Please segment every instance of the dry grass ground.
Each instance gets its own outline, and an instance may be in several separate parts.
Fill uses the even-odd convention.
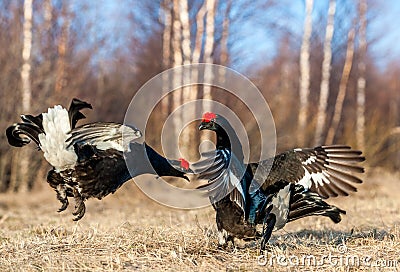
[[[152,271],[306,271],[355,271],[359,270],[372,271],[378,270],[395,271],[400,269],[400,177],[376,173],[368,178],[355,195],[345,198],[328,200],[348,211],[341,223],[336,225],[324,218],[307,218],[289,224],[282,230],[273,234],[268,255],[262,258],[258,258],[258,246],[254,243],[237,242],[237,247],[223,250],[217,247],[213,210],[209,208],[189,211],[176,210],[164,207],[149,200],[139,192],[133,183],[128,183],[115,194],[102,200],[88,200],[86,216],[77,223],[72,221],[71,208],[66,212],[59,214],[55,211],[59,206],[54,193],[45,185],[31,194],[12,194],[0,195],[0,271],[131,271],[135,270]]]

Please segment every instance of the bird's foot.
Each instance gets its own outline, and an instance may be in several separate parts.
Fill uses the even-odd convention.
[[[218,248],[225,249],[229,247],[229,242],[231,242],[233,248],[235,245],[234,237],[230,235],[229,235],[227,231],[223,229],[219,230],[218,231]]]
[[[80,194],[76,188],[73,189],[75,204],[75,209],[73,213],[72,214],[76,216],[73,220],[73,221],[77,221],[81,219],[84,216],[86,209],[84,202],[84,199]]]
[[[228,235],[227,231],[223,229],[222,230],[218,230],[218,246],[223,248],[227,245]]]
[[[67,200],[66,198],[64,202],[62,202],[62,206],[57,210],[57,212],[61,212],[67,209],[67,208],[69,204],[68,198]]]
[[[67,189],[65,185],[63,184],[58,184],[56,188],[57,198],[62,204],[62,205],[58,210],[58,212],[62,212],[63,211],[67,208],[69,204],[67,196]]]

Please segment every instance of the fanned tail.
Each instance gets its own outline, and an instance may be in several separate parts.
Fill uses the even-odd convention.
[[[75,128],[76,125],[79,120],[86,118],[85,115],[80,112],[80,110],[85,109],[85,108],[92,109],[92,105],[84,101],[80,100],[76,98],[73,98],[73,99],[68,110],[69,120],[70,118],[70,124],[72,129]]]
[[[36,116],[28,115],[21,115],[22,123],[16,123],[10,126],[6,129],[6,133],[7,139],[10,145],[17,147],[21,147],[28,144],[33,141],[40,147],[39,134],[45,133],[43,126],[43,116],[44,115],[40,114]],[[86,108],[92,108],[92,106],[88,103],[75,98],[74,98],[71,103],[68,114],[70,121],[71,128],[74,128],[78,120],[85,118],[85,116],[79,111]]]
[[[10,126],[6,129],[6,133],[7,139],[9,144],[16,147],[21,147],[28,144],[33,141],[37,144],[38,148],[40,144],[39,139],[39,134],[44,133],[42,123],[42,116],[41,114],[37,116],[27,115],[21,115],[22,123],[17,123]]]

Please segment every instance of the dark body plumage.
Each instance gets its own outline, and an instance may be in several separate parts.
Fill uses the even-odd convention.
[[[70,164],[54,166],[51,162],[59,160],[63,161],[62,156],[57,157],[58,153],[53,154],[49,151],[46,158],[53,166],[47,175],[48,184],[57,191],[57,198],[63,204],[59,211],[65,210],[69,204],[68,197],[73,197],[75,201],[74,221],[82,218],[85,212],[84,200],[92,197],[100,199],[115,191],[124,183],[134,177],[145,173],[161,176],[173,176],[188,179],[185,175],[186,171],[179,160],[168,160],[144,143],[131,142],[141,136],[141,132],[137,128],[115,123],[91,123],[75,127],[78,120],[85,116],[79,111],[84,108],[91,108],[92,105],[74,98],[68,111],[68,118],[72,129],[65,135],[65,140],[61,144],[65,145],[62,151],[75,159],[65,162]],[[9,127],[6,132],[9,143],[14,146],[20,147],[29,143],[31,138],[38,146],[40,150],[47,136],[45,130],[49,130],[50,125],[43,126],[43,116],[49,120],[48,114],[44,113],[35,117],[31,116],[22,116],[23,123],[18,123]],[[50,147],[58,148],[53,145],[49,144]],[[124,141],[121,140],[124,133]],[[21,134],[28,137],[21,137]]]
[[[204,159],[191,167],[199,174],[199,179],[207,179],[209,183],[199,187],[207,193],[216,212],[216,219],[221,246],[231,237],[242,238],[253,238],[262,237],[260,248],[264,249],[266,243],[269,239],[273,230],[282,228],[286,223],[303,217],[315,215],[326,216],[336,223],[341,221],[340,215],[346,212],[325,202],[324,198],[347,195],[357,190],[353,184],[363,182],[351,173],[363,173],[363,168],[355,164],[364,160],[360,151],[356,151],[347,146],[339,145],[300,149],[293,149],[266,160],[255,163],[244,164],[242,147],[236,134],[226,119],[221,116],[211,113],[206,113],[199,128],[215,131],[217,135],[217,149],[203,154]],[[256,231],[256,224],[263,224],[262,234]]]

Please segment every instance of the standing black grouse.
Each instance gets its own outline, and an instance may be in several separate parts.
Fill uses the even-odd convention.
[[[255,163],[244,164],[243,151],[238,137],[229,122],[222,116],[212,113],[204,113],[199,129],[215,131],[217,137],[216,150],[204,153],[205,159],[192,165],[192,169],[199,173],[199,178],[208,180],[208,184],[198,187],[206,192],[216,212],[216,221],[219,234],[219,245],[224,245],[228,239],[237,238],[255,239],[261,237],[261,250],[264,250],[273,230],[281,229],[286,223],[303,217],[315,215],[326,216],[336,223],[341,222],[341,216],[345,211],[326,203],[323,199],[328,197],[345,196],[357,190],[353,184],[363,182],[352,173],[364,173],[364,168],[355,164],[365,160],[360,151],[353,150],[347,146],[341,145],[321,146],[313,148],[297,148],[278,155],[273,158]],[[263,224],[263,229],[261,235],[256,229],[256,224]]]
[[[50,108],[46,112],[36,116],[28,115],[21,115],[22,123],[17,123],[7,128],[6,133],[9,144],[20,148],[33,140],[44,153],[44,157],[54,168],[48,172],[47,181],[57,193],[57,198],[62,204],[59,212],[64,211],[69,204],[68,197],[73,197],[75,201],[74,221],[81,219],[85,213],[85,200],[92,197],[100,199],[111,193],[115,192],[123,183],[136,176],[147,173],[162,176],[173,176],[188,179],[185,175],[189,171],[189,163],[183,159],[175,160],[166,159],[145,143],[131,142],[141,137],[142,133],[136,127],[115,123],[91,123],[76,127],[77,121],[86,117],[79,111],[86,108],[93,108],[90,104],[75,98],[72,101],[68,111],[60,105]]]

